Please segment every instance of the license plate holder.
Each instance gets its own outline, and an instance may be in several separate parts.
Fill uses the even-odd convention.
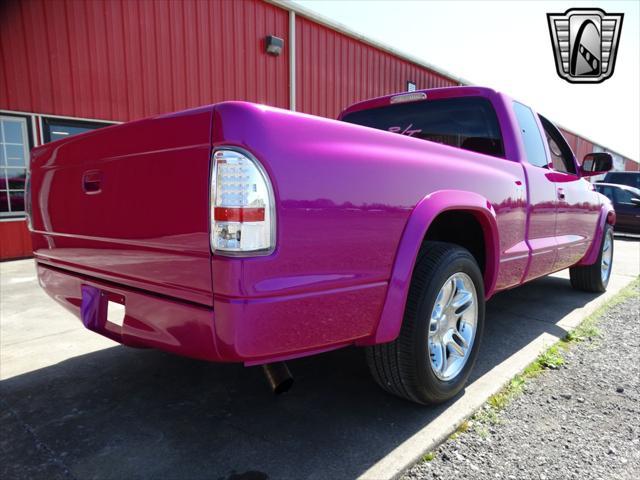
[[[123,295],[101,289],[92,285],[81,285],[82,294],[81,307],[81,320],[86,328],[110,337],[119,336],[121,333],[126,315],[126,306],[125,299]]]

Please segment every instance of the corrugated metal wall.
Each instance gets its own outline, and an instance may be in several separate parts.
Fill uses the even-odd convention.
[[[628,159],[625,159],[625,171],[640,171],[640,164]]]
[[[0,58],[4,59],[0,79],[0,108],[79,117],[124,121],[224,100],[241,99],[288,108],[288,50],[278,57],[264,54],[264,36],[271,35],[288,38],[288,11],[258,0],[236,1],[219,1],[57,0],[28,0],[3,3],[0,19]]]
[[[348,105],[365,99],[406,90],[406,85],[408,80],[416,83],[418,89],[451,86],[458,84],[454,81],[329,28],[297,15],[296,20],[296,110],[317,115],[334,118]]]
[[[30,256],[32,251],[31,242],[25,220],[14,220],[12,221],[0,221],[0,260],[19,258],[24,258]]]
[[[573,151],[576,155],[577,156],[576,150],[577,148],[577,138],[574,134],[563,129],[561,129],[561,131],[567,142]]]
[[[563,129],[561,129],[562,133],[573,151],[579,163],[581,163],[585,155],[593,151],[594,144],[589,141]]]

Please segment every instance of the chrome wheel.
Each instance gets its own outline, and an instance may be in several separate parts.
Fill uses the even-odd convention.
[[[428,342],[431,369],[440,380],[447,381],[456,377],[464,367],[471,353],[476,332],[478,313],[478,303],[475,285],[467,273],[459,272],[451,276],[441,288],[438,294],[432,311],[429,325]]]
[[[603,283],[606,284],[611,272],[613,252],[613,235],[611,230],[608,230],[605,235],[601,259],[601,278]]]

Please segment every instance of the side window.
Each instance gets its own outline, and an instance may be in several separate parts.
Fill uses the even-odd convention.
[[[527,159],[530,164],[540,167],[546,168],[548,163],[542,137],[537,124],[532,110],[519,102],[514,102],[513,106],[524,143]]]
[[[554,170],[566,173],[576,174],[574,159],[572,151],[559,130],[548,120],[539,114],[540,121],[544,129],[546,138],[551,156]]]
[[[75,120],[61,119],[48,117],[43,119],[43,135],[44,143],[50,142],[65,138],[99,128],[111,125],[110,123],[101,123]]]
[[[606,186],[601,186],[597,187],[597,189],[610,200],[614,203],[614,196],[612,187]]]
[[[616,188],[615,191],[615,199],[616,203],[627,204],[633,205],[630,199],[634,197],[634,196],[631,191],[625,190],[620,188]]]
[[[0,217],[7,217],[24,215],[24,190],[27,166],[29,155],[29,142],[27,130],[27,119],[9,116],[0,116]]]

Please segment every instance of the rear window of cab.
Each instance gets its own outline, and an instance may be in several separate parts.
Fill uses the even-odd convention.
[[[396,133],[498,157],[504,157],[504,147],[497,116],[490,101],[482,97],[458,97],[446,99],[428,100],[409,103],[401,103],[349,113],[343,117],[342,121]]]

